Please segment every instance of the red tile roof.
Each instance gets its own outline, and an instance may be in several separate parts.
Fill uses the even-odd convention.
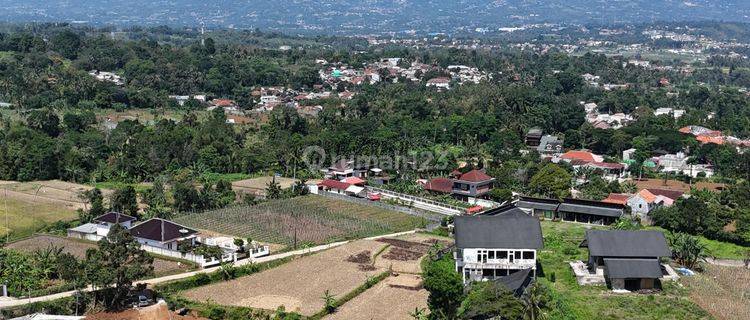
[[[573,160],[579,160],[588,162],[592,162],[596,160],[595,159],[594,155],[590,152],[584,151],[578,151],[572,150],[574,151],[569,151],[562,155],[561,157],[562,159]]]
[[[626,194],[610,193],[608,197],[602,200],[602,202],[620,204],[625,205],[630,197],[631,196]]]
[[[320,186],[328,187],[329,188],[343,190],[347,189],[350,185],[351,184],[335,180],[330,179],[326,179],[317,184]]]
[[[360,178],[356,177],[348,177],[344,179],[343,178],[341,182],[347,183],[353,185],[362,185],[366,183],[366,181]]]
[[[449,193],[452,191],[453,183],[451,179],[439,177],[438,178],[434,178],[430,180],[424,185],[424,189],[427,190],[441,192],[445,193]]]
[[[493,178],[488,175],[480,170],[474,169],[460,176],[459,180],[463,181],[476,182],[482,182],[492,180]]]

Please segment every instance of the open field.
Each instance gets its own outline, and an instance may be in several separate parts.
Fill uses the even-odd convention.
[[[673,180],[667,180],[667,183],[665,184],[663,179],[645,179],[645,178],[641,180],[636,179],[632,181],[636,183],[636,184],[639,189],[646,188],[667,189],[672,190],[676,190],[684,192],[690,192],[691,185],[687,183],[681,181]],[[722,183],[702,182],[697,182],[691,186],[699,190],[704,189],[712,191],[719,191],[723,190],[727,185]]]
[[[691,300],[688,290],[674,283],[664,283],[662,292],[650,295],[633,293],[617,294],[603,286],[579,286],[568,262],[575,260],[587,260],[587,250],[578,247],[583,238],[587,226],[569,223],[543,221],[544,247],[539,255],[542,268],[539,272],[539,281],[550,287],[554,297],[556,306],[549,318],[556,319],[662,319],[711,319],[710,315]],[[552,281],[553,272],[556,280]]]
[[[76,209],[85,207],[85,203],[77,196],[82,192],[91,188],[83,185],[53,180],[52,181],[24,182],[2,181],[0,185],[0,235],[5,235],[10,230],[12,239],[27,236],[49,223],[61,220],[74,220],[77,216]],[[6,225],[6,212],[8,225]]]
[[[326,290],[338,298],[364,284],[368,277],[382,273],[385,269],[360,267],[367,264],[356,259],[370,260],[373,253],[377,252],[386,244],[370,240],[360,240],[354,242],[286,263],[278,267],[253,275],[189,290],[181,294],[185,297],[198,302],[212,301],[219,304],[273,310],[282,305],[289,311],[295,311],[308,316],[320,311],[324,305],[322,297]]]
[[[332,320],[361,320],[378,319],[391,320],[412,319],[409,313],[414,312],[415,308],[423,309],[427,309],[427,302],[428,292],[422,288],[422,278],[416,275],[403,274],[396,276],[392,276],[387,278],[350,301],[346,303],[334,313],[324,318]]]
[[[232,182],[232,186],[234,191],[240,193],[249,193],[259,195],[265,195],[265,190],[270,182],[274,180],[274,177],[268,176],[260,177],[246,179]],[[295,182],[295,180],[290,178],[280,177],[275,177],[275,181],[279,184],[282,189],[290,188]]]
[[[5,235],[10,228],[11,238],[20,238],[28,235],[50,223],[62,220],[72,220],[77,217],[76,210],[80,208],[85,208],[86,204],[79,196],[82,192],[93,188],[89,186],[55,180],[46,181],[26,182],[4,181],[0,182],[0,220],[0,235]],[[8,217],[8,225],[6,226],[5,215],[7,210]],[[102,190],[106,197],[111,191],[107,190]]]
[[[33,237],[7,244],[4,248],[12,249],[22,252],[32,252],[38,249],[45,249],[51,246],[62,247],[64,252],[72,254],[79,258],[84,258],[87,250],[91,248],[96,248],[96,244],[91,242],[75,239],[45,235],[35,235]],[[155,258],[153,263],[155,275],[167,275],[190,270],[192,266],[170,260]]]
[[[425,225],[424,219],[380,208],[314,195],[290,199],[274,200],[251,206],[240,206],[199,213],[186,214],[175,218],[176,222],[188,226],[243,238],[250,237],[258,241],[288,245],[319,244],[347,239],[351,239],[409,230]]]
[[[681,281],[690,289],[690,298],[697,304],[709,312],[717,319],[750,319],[750,270],[743,268],[706,265],[706,271],[693,277],[683,277]]]

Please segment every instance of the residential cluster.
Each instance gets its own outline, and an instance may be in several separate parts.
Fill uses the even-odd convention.
[[[123,227],[140,243],[143,250],[164,256],[191,261],[202,267],[217,265],[223,262],[235,262],[241,259],[253,259],[269,254],[269,246],[259,244],[255,242],[249,243],[244,240],[240,247],[234,238],[204,234],[191,228],[183,226],[169,220],[158,218],[153,218],[139,223],[135,217],[117,212],[109,212],[95,218],[91,222],[69,229],[67,233],[68,237],[94,241],[98,241],[107,236],[115,225]],[[215,256],[211,256],[201,253],[200,246],[206,246],[218,248],[220,253]]]

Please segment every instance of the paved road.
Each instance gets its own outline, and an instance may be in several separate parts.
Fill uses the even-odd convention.
[[[267,262],[294,256],[312,253],[337,247],[348,243],[352,241],[342,241],[323,245],[276,254],[258,258],[241,260],[235,263],[236,266],[246,265],[250,263],[260,263]],[[72,296],[74,295],[76,291],[67,291],[54,294],[24,299],[6,298],[0,297],[0,309],[8,308],[36,302],[49,301]],[[219,270],[219,266],[194,271],[144,280],[136,283],[143,283],[151,285],[187,278],[200,273],[210,273]],[[402,232],[372,237],[366,238],[364,240],[374,240],[382,238],[394,237],[414,233],[418,230],[412,230],[410,231]],[[91,291],[90,287],[83,291]]]

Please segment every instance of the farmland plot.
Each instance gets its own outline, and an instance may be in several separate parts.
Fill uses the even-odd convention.
[[[726,267],[706,264],[706,271],[695,276],[691,277],[683,277],[682,280],[690,290],[690,298],[702,308],[710,313],[717,319],[750,319],[750,270],[744,268],[734,267]]]
[[[328,320],[367,320],[376,318],[386,320],[391,320],[412,319],[410,313],[417,309],[427,309],[427,302],[428,292],[422,288],[422,281],[421,276],[405,274],[389,277],[379,283],[345,304],[334,313],[324,318]]]
[[[421,262],[435,243],[439,243],[443,247],[449,246],[453,241],[449,239],[425,234],[420,234],[416,233],[394,238],[379,239],[378,241],[389,245],[389,247],[376,258],[374,262],[375,267],[388,269],[389,268],[395,272],[404,273],[417,274],[421,274]]]
[[[176,222],[191,227],[239,237],[250,237],[259,241],[288,245],[319,244],[340,240],[357,238],[409,230],[424,226],[425,222],[423,219],[377,207],[370,206],[314,195],[289,199],[275,200],[252,206],[241,206],[200,213],[187,214],[175,218]]]
[[[201,302],[210,300],[221,305],[230,305],[272,310],[283,305],[287,311],[294,311],[309,316],[321,310],[324,305],[322,297],[326,289],[338,299],[364,283],[369,277],[382,273],[385,269],[373,267],[367,263],[372,259],[369,255],[363,257],[362,252],[376,253],[386,244],[370,240],[360,240],[354,242],[289,262],[280,266],[257,274],[193,289],[182,293],[186,298]]]

